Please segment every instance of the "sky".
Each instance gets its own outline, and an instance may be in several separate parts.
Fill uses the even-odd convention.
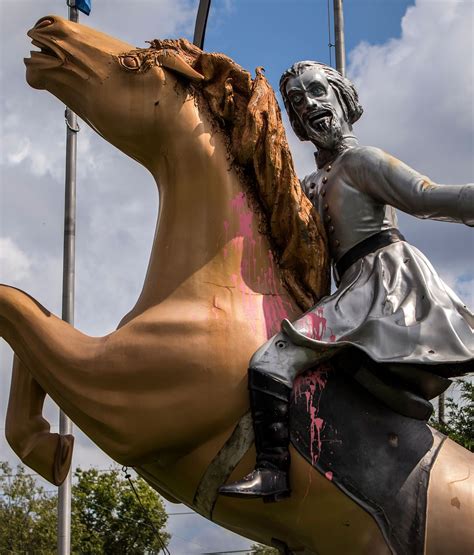
[[[353,129],[363,143],[381,147],[439,183],[465,183],[474,181],[474,76],[474,3],[470,0],[350,0],[345,3],[347,73],[357,86],[365,114]],[[49,93],[28,88],[22,58],[28,56],[30,48],[26,32],[40,17],[50,14],[66,15],[65,2],[57,0],[0,0],[0,281],[26,290],[54,313],[61,314],[61,298],[65,143],[64,106]],[[113,330],[123,315],[133,306],[142,286],[155,226],[158,203],[156,189],[148,172],[109,145],[83,123],[78,139],[77,248],[76,271],[76,327],[91,335],[103,335]],[[280,75],[293,61],[310,59],[329,63],[327,0],[213,0],[204,49],[226,53],[251,72],[261,65],[275,89]],[[93,0],[91,16],[80,21],[138,46],[153,38],[192,37],[197,4],[194,0]],[[399,223],[406,238],[425,253],[444,279],[472,309],[474,305],[474,231],[466,226],[417,220],[401,213]],[[250,542],[223,530],[196,515],[171,515],[168,527],[173,536],[170,548],[173,555],[246,549]],[[3,341],[0,348],[0,459],[16,464],[18,460],[5,441],[3,429],[9,386],[12,352]],[[106,468],[113,462],[78,431],[73,464]],[[313,147],[299,142],[287,125],[289,141],[300,178],[314,170]],[[49,402],[45,413],[53,425],[57,423],[57,409]],[[182,506],[168,506],[170,512],[181,512]]]

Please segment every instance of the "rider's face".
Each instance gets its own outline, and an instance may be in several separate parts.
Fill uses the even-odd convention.
[[[322,69],[315,67],[306,70],[301,74],[288,80],[286,87],[286,94],[295,113],[300,120],[310,140],[319,148],[332,149],[339,143],[343,135],[349,132],[351,128],[345,119],[343,111],[335,92],[329,83]]]

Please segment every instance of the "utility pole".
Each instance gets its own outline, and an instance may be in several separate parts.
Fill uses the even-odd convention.
[[[79,131],[76,114],[66,106],[65,118],[66,122],[66,152],[64,234],[63,263],[62,317],[64,321],[73,324],[74,320],[75,274],[75,244],[76,222],[76,169],[77,147],[77,132]],[[57,541],[58,555],[69,555],[71,546],[71,500],[72,480],[70,471],[67,477],[58,490],[58,520]],[[59,433],[63,435],[72,434],[72,424],[70,419],[60,410],[59,421]],[[78,11],[74,4],[67,2],[70,22],[78,22]]]
[[[345,76],[345,50],[344,27],[343,0],[334,0],[334,15],[335,37],[336,68],[340,72],[342,76]]]

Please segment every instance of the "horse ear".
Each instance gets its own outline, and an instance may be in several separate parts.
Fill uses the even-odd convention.
[[[172,50],[163,50],[156,55],[156,60],[159,65],[176,72],[194,81],[202,81],[205,77],[195,70],[176,52]]]

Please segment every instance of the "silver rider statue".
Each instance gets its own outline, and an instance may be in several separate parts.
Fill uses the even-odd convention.
[[[317,171],[302,180],[302,186],[316,208],[325,226],[337,289],[295,322],[282,321],[282,332],[269,339],[251,358],[249,372],[249,387],[257,454],[256,469],[241,480],[220,488],[220,494],[249,498],[263,497],[265,501],[275,501],[290,495],[288,474],[290,459],[289,453],[288,408],[293,381],[298,374],[330,358],[337,370],[345,371],[391,409],[412,418],[428,419],[433,409],[429,401],[447,388],[451,377],[474,371],[474,315],[442,280],[422,253],[407,242],[398,229],[395,208],[418,217],[474,225],[474,185],[439,185],[378,148],[361,146],[352,132],[352,125],[361,117],[362,111],[354,85],[332,68],[318,62],[304,61],[295,64],[281,76],[280,89],[293,129],[301,141],[310,140],[317,148],[316,159]]]

